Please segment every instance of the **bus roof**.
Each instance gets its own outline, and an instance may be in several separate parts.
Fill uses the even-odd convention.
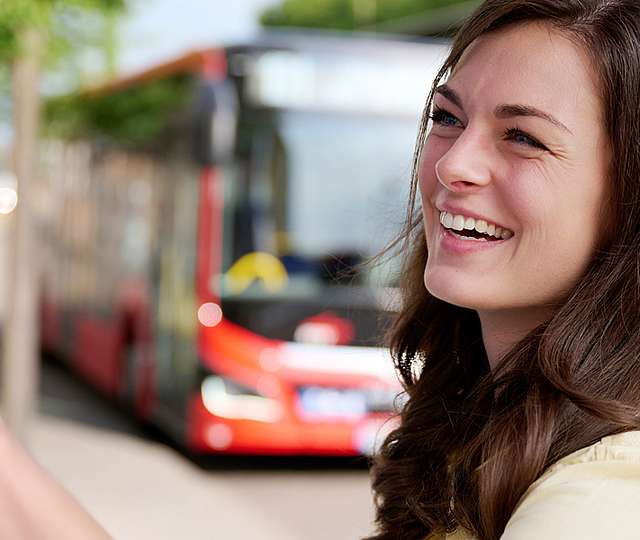
[[[417,57],[424,54],[425,48],[431,48],[441,52],[448,48],[450,41],[442,39],[346,32],[311,30],[305,29],[293,29],[289,30],[271,30],[262,32],[254,38],[241,43],[215,48],[207,48],[193,51],[169,61],[132,74],[127,75],[87,89],[85,93],[96,96],[114,93],[147,82],[182,73],[197,73],[214,76],[226,73],[226,52],[247,54],[271,50],[285,50],[311,54],[339,54],[374,56],[381,58],[392,57],[401,61],[409,57]]]
[[[226,60],[222,49],[204,49],[190,52],[172,60],[132,74],[127,75],[87,89],[86,93],[93,96],[98,96],[116,92],[151,81],[183,73],[201,73],[208,68],[217,71],[224,71],[226,67]]]
[[[445,39],[402,35],[382,34],[366,32],[348,32],[295,28],[290,29],[265,30],[244,45],[230,47],[231,49],[246,48],[264,49],[283,48],[311,53],[331,53],[329,52],[356,54],[386,54],[387,51],[396,54],[402,51],[422,50],[431,47],[447,48],[451,40]]]

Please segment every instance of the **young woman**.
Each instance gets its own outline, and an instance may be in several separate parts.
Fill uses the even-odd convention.
[[[391,349],[408,394],[399,426],[386,440],[372,469],[379,531],[370,539],[588,540],[640,538],[640,381],[640,3],[636,0],[486,0],[462,27],[429,96],[416,148],[412,197],[404,245],[410,249],[404,272],[403,307],[391,332]],[[414,210],[419,195],[422,209]]]

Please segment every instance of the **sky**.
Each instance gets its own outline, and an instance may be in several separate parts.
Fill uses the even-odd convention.
[[[267,7],[280,3],[278,0],[129,0],[130,6],[119,35],[120,49],[119,71],[125,73],[139,70],[159,62],[170,59],[195,48],[228,43],[248,37],[257,31],[259,14]]]

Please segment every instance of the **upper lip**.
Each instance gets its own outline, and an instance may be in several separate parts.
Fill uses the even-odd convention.
[[[501,224],[491,218],[489,218],[471,210],[470,210],[447,203],[444,203],[436,206],[437,209],[442,212],[447,212],[453,215],[462,215],[466,217],[471,217],[477,220],[483,220],[489,223],[493,224],[497,227],[501,227],[512,231],[512,229]]]

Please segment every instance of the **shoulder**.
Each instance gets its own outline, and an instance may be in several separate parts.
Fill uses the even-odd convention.
[[[614,537],[619,540],[629,540],[640,538],[640,524],[637,519],[637,509],[640,502],[640,430],[603,438],[595,444],[573,453],[554,464],[527,490],[507,525],[501,540],[530,540],[544,538],[561,538],[565,540],[598,540]]]

